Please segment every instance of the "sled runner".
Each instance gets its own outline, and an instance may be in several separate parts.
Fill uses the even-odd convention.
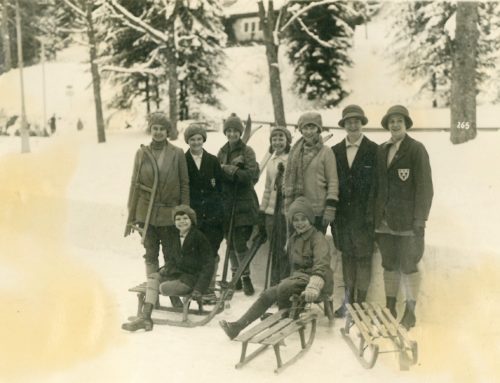
[[[182,314],[181,318],[177,319],[171,319],[152,317],[153,323],[159,325],[168,325],[184,327],[192,327],[203,326],[212,320],[215,316],[224,310],[224,303],[231,300],[233,295],[236,283],[241,276],[243,272],[253,258],[264,241],[262,236],[258,235],[254,240],[248,254],[241,263],[233,278],[230,282],[220,283],[220,293],[215,305],[213,305],[211,310],[205,310],[203,304],[202,299],[195,301],[198,305],[197,309],[191,308],[192,299],[190,295],[180,296],[181,302],[177,308],[176,305],[168,306],[158,304],[153,311],[162,311],[173,312]],[[128,291],[136,293],[138,299],[137,316],[128,318],[130,321],[141,315],[145,301],[146,287],[146,283],[141,284],[131,288]],[[170,297],[172,299],[177,297]]]
[[[129,203],[129,210],[124,236],[128,236],[131,232],[136,231],[140,233],[141,237],[141,244],[143,244],[145,239],[155,198],[158,185],[159,175],[159,171],[158,166],[153,154],[149,148],[141,144],[140,151],[140,160],[136,178],[133,183],[133,187]],[[144,191],[150,194],[149,203],[145,221],[143,226],[139,225],[135,220],[136,210],[139,197],[139,191]],[[140,183],[139,179],[141,172],[141,168],[144,162],[144,156],[147,156],[152,165],[153,169],[154,179],[152,187],[149,187]]]
[[[408,370],[410,366],[416,364],[418,356],[417,343],[409,339],[407,332],[395,319],[391,314],[387,308],[382,308],[378,305],[364,302],[361,307],[359,303],[347,304],[348,314],[346,321],[345,327],[340,330],[343,337],[352,350],[363,367],[368,369],[374,366],[380,353],[386,353],[395,352],[399,353],[399,362],[400,370]],[[389,340],[396,349],[392,349],[380,351],[378,341],[380,338]],[[353,327],[357,329],[359,340],[359,345],[357,346],[352,338],[350,333]]]
[[[311,347],[315,337],[317,315],[310,311],[303,311],[304,304],[302,300],[295,296],[293,299],[293,306],[289,309],[282,309],[263,320],[259,323],[237,336],[234,340],[242,343],[240,361],[235,366],[237,369],[242,367],[264,351],[270,346],[273,347],[277,363],[277,367],[273,372],[278,373],[301,357]],[[297,332],[299,336],[301,349],[297,354],[285,362],[282,360],[280,347],[284,345],[284,340]],[[261,345],[247,356],[247,349],[249,344]],[[306,327],[309,327],[309,335],[306,340]]]

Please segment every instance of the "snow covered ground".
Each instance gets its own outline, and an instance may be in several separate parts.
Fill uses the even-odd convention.
[[[136,298],[126,290],[143,279],[142,249],[137,236],[123,238],[127,197],[133,157],[138,145],[150,141],[140,128],[125,130],[107,130],[107,144],[97,144],[88,74],[69,54],[58,62],[47,65],[49,91],[48,112],[60,116],[57,134],[51,138],[32,138],[30,155],[21,155],[19,137],[0,137],[0,300],[4,306],[0,328],[0,381],[73,382],[137,382],[163,380],[174,382],[208,381],[213,382],[299,382],[329,379],[347,382],[383,381],[406,382],[488,382],[499,381],[500,338],[498,297],[500,293],[500,239],[498,228],[500,180],[496,166],[499,162],[500,132],[480,133],[476,140],[461,146],[450,145],[448,133],[409,132],[427,146],[432,164],[435,196],[426,234],[426,253],[421,264],[423,273],[422,293],[417,308],[418,326],[409,333],[419,344],[419,363],[408,372],[399,372],[395,355],[382,353],[374,370],[363,370],[339,335],[342,319],[331,330],[322,316],[313,348],[301,359],[278,376],[273,375],[274,357],[270,350],[240,370],[233,369],[239,357],[239,344],[229,341],[217,325],[217,319],[236,319],[255,300],[237,292],[229,312],[225,311],[204,327],[191,329],[156,326],[153,332],[131,334],[120,331],[120,324],[136,310]],[[369,41],[358,33],[354,54],[356,66],[347,73],[352,94],[343,104],[354,102],[365,106],[372,127],[376,125],[391,103],[402,102],[408,105],[417,126],[448,126],[449,110],[433,110],[414,98],[414,89],[395,81],[383,55],[383,39],[378,28],[369,26]],[[270,119],[272,114],[263,47],[228,49],[227,92],[221,95],[227,109],[213,118],[221,118],[232,111],[258,119]],[[17,110],[17,71],[0,77],[0,107],[9,114]],[[41,84],[39,66],[25,69],[30,85],[28,111],[35,118],[42,113],[40,97],[35,84]],[[369,299],[382,304],[384,297],[379,254],[374,259],[373,278]],[[298,99],[285,89],[286,117],[294,123],[301,111],[315,106]],[[500,115],[499,106],[481,105],[478,112],[479,126],[498,126]],[[252,269],[258,294],[262,290],[265,248],[255,260]],[[268,132],[262,129],[249,142],[261,159],[267,149]],[[225,140],[221,133],[211,132],[204,148],[215,154]],[[341,108],[322,111],[326,125],[337,125]],[[75,126],[77,115],[85,119],[85,129],[77,134]],[[369,137],[379,143],[389,138],[383,133],[368,133]],[[292,72],[283,64],[283,83],[289,85]],[[328,146],[338,142],[344,135],[336,131]],[[285,349],[292,353],[296,345],[291,339]],[[257,186],[257,194],[262,196],[263,178]],[[341,294],[337,289],[335,298],[338,305]],[[186,148],[180,138],[175,144]]]

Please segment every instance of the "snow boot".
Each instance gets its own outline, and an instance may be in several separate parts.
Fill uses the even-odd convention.
[[[386,296],[386,306],[394,318],[397,319],[396,302],[396,297],[394,297]]]
[[[346,305],[353,302],[354,289],[352,288],[345,288],[345,295],[344,300],[342,304],[334,313],[334,317],[337,318],[343,318],[347,315],[348,311]]]
[[[240,325],[236,322],[227,322],[226,320],[223,320],[219,321],[219,324],[226,334],[231,340],[238,336],[242,329],[241,325]]]
[[[255,292],[252,282],[249,275],[247,276],[243,276],[241,279],[243,290],[245,295],[250,296],[252,296]]]
[[[122,329],[127,331],[134,332],[138,330],[143,329],[146,331],[151,331],[153,328],[153,323],[151,317],[152,312],[153,308],[153,304],[149,303],[145,303],[143,307],[143,311],[141,317],[138,318],[130,322],[122,324]]]
[[[413,327],[415,327],[416,321],[415,311],[416,301],[410,300],[406,302],[406,304],[404,314],[400,322],[401,325],[407,330],[408,330]]]

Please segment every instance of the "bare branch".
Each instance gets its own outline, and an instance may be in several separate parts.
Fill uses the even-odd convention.
[[[322,46],[326,48],[333,48],[333,46],[329,43],[323,40],[318,36],[309,30],[308,28],[302,20],[301,18],[297,18],[297,20],[301,26],[302,28],[306,33],[308,35],[312,38]]]
[[[134,27],[134,29],[139,30],[150,35],[152,37],[160,41],[164,42],[168,42],[168,35],[165,33],[151,26],[145,22],[141,19],[135,16],[122,6],[118,4],[116,0],[108,0],[106,3],[112,10],[121,15],[128,21],[129,25]]]
[[[313,2],[307,6],[294,13],[292,17],[288,21],[280,30],[281,33],[298,18],[302,14],[307,12],[311,9],[315,7],[330,4],[336,3],[339,1],[335,0],[322,0],[324,1]]]
[[[133,74],[140,74],[151,75],[157,77],[159,75],[158,71],[140,66],[137,66],[129,68],[121,67],[117,66],[107,65],[108,66],[103,66],[99,69],[102,71],[107,71],[120,73]]]
[[[72,9],[81,17],[85,19],[86,15],[84,11],[76,5],[74,4],[69,0],[63,0],[66,5]]]

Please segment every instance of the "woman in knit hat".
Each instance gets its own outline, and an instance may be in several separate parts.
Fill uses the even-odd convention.
[[[233,113],[224,122],[223,131],[228,141],[219,151],[217,156],[223,171],[222,188],[224,203],[224,229],[226,242],[231,235],[232,248],[230,250],[231,269],[234,274],[238,268],[240,262],[246,255],[248,251],[247,242],[250,238],[254,225],[258,223],[258,214],[259,208],[258,199],[254,189],[259,177],[259,169],[253,149],[240,140],[244,129],[241,119]],[[250,271],[248,267],[242,274],[241,282],[245,295],[254,295],[254,289],[250,277]],[[229,234],[229,227],[232,219],[234,229]]]
[[[201,299],[203,293],[207,290],[213,273],[214,261],[213,255],[206,250],[211,246],[206,237],[196,226],[196,213],[189,206],[179,205],[172,210],[172,218],[176,226],[167,231],[167,240],[169,244],[168,254],[164,254],[164,265],[158,272],[152,273],[148,277],[145,300],[141,317],[123,324],[122,329],[129,331],[135,331],[142,329],[149,331],[154,327],[151,317],[152,311],[158,299],[159,294],[171,296],[182,296],[191,295],[191,299]]]
[[[180,204],[189,205],[189,179],[185,155],[182,150],[170,143],[167,139],[172,131],[171,123],[165,114],[161,112],[153,112],[148,119],[148,126],[153,140],[148,146],[142,145],[136,153],[129,196],[128,207],[130,212],[135,212],[133,221],[143,226],[147,216],[151,193],[142,189],[136,190],[138,197],[134,207],[133,192],[136,188],[136,180],[142,185],[151,188],[154,182],[154,166],[158,166],[158,185],[154,202],[150,216],[149,225],[144,242],[145,254],[146,276],[159,270],[159,249],[161,244],[164,254],[166,243],[168,227],[173,227],[172,208]],[[147,150],[154,158],[155,164],[150,162],[150,158],[145,152]]]
[[[271,129],[270,137],[270,144],[269,151],[272,155],[267,164],[265,187],[260,206],[259,223],[261,230],[265,229],[271,250],[270,255],[272,255],[271,265],[270,286],[278,284],[283,279],[287,277],[289,272],[288,261],[285,250],[286,240],[286,222],[281,190],[282,186],[284,173],[292,140],[291,134],[286,127],[278,126]]]
[[[242,330],[265,313],[277,301],[279,309],[290,307],[290,297],[295,294],[302,294],[306,302],[314,302],[319,298],[321,291],[325,294],[331,294],[333,290],[333,273],[330,267],[330,260],[329,245],[323,234],[316,229],[313,225],[315,218],[313,207],[305,197],[299,197],[290,205],[288,217],[294,230],[289,239],[287,251],[291,264],[291,276],[282,280],[279,284],[266,289],[241,318],[234,322],[220,321],[220,325],[230,339],[234,339]]]
[[[197,228],[204,233],[211,245],[215,262],[213,277],[207,294],[204,298],[204,302],[208,304],[215,302],[215,280],[219,258],[218,251],[223,238],[223,209],[222,186],[222,171],[218,159],[203,148],[204,143],[207,139],[207,132],[203,125],[196,123],[191,123],[184,131],[184,140],[190,147],[185,153],[189,177],[190,197],[190,205],[196,213],[198,219]]]
[[[300,196],[304,196],[311,202],[315,217],[313,225],[325,234],[327,226],[334,221],[336,207],[338,199],[338,179],[335,156],[332,150],[324,144],[320,134],[323,128],[321,115],[316,112],[309,112],[301,115],[298,121],[298,128],[302,136],[293,146],[289,154],[285,174],[284,192],[285,200],[285,211],[287,212],[292,202]]]

